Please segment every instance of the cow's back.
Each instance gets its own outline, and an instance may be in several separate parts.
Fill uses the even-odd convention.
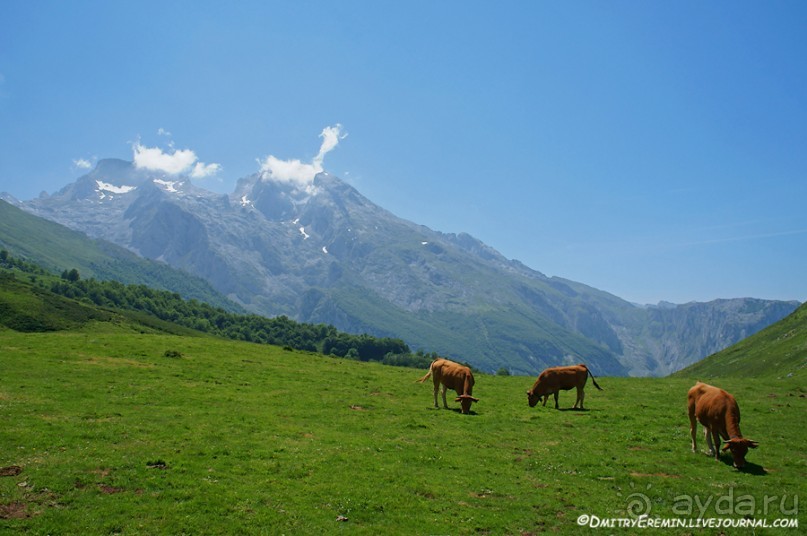
[[[702,423],[709,422],[720,422],[724,420],[726,414],[730,411],[735,412],[739,415],[739,408],[733,396],[725,390],[700,382],[691,388],[688,394],[690,409]]]
[[[581,364],[581,365],[572,366],[568,367],[566,379],[567,379],[566,389],[570,389],[573,387],[581,388],[586,384],[588,377],[588,370],[586,366]]]
[[[469,368],[447,360],[443,360],[433,366],[433,371],[437,374],[436,378],[448,388],[454,390],[459,394],[472,394],[472,390],[474,383],[474,378]]]
[[[540,394],[552,393],[559,390],[567,390],[577,386],[579,382],[580,372],[582,371],[583,382],[585,382],[587,371],[584,366],[582,370],[579,366],[560,366],[547,368],[540,373],[529,393]]]

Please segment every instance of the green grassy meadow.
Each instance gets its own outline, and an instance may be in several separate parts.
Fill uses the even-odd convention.
[[[748,455],[750,471],[733,470],[729,455],[719,463],[702,453],[691,454],[685,399],[693,378],[597,378],[604,391],[586,388],[586,411],[559,411],[549,407],[528,408],[525,394],[534,377],[477,375],[474,395],[481,399],[470,416],[432,407],[432,385],[414,382],[426,371],[383,366],[212,338],[169,335],[123,324],[91,322],[78,330],[25,334],[0,329],[0,466],[9,476],[0,476],[0,532],[55,534],[533,534],[543,533],[796,534],[807,526],[806,505],[793,505],[797,497],[807,502],[806,387],[793,378],[725,379],[718,384],[736,395],[742,410],[742,432],[761,444]],[[633,512],[666,518],[720,517],[738,520],[746,516],[750,496],[756,519],[796,518],[802,529],[632,529],[579,527],[580,515],[628,519]],[[573,391],[560,396],[561,408],[574,404]],[[681,513],[697,494],[691,515]],[[699,448],[704,451],[703,433],[698,431]]]

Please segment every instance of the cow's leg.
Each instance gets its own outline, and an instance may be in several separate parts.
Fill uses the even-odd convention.
[[[692,446],[692,452],[695,453],[697,452],[696,442],[697,428],[697,422],[695,414],[695,408],[694,404],[690,404],[688,408],[689,417],[690,423],[690,430]]]
[[[434,406],[435,408],[439,408],[438,401],[438,393],[439,387],[440,385],[438,381],[434,381],[433,384],[434,389],[433,390]]]
[[[555,391],[554,393],[555,409],[559,409],[558,398],[559,400],[559,391]]]
[[[583,410],[585,408],[583,407],[584,401],[584,389],[582,388],[577,388],[577,400],[575,403],[575,407],[577,407],[577,404],[579,400],[579,409]]]
[[[543,404],[542,402],[543,407],[545,407],[547,402],[549,398],[549,395],[547,394],[545,395],[543,395]]]
[[[720,445],[721,441],[718,433],[714,427],[712,430],[712,435],[714,446],[714,456],[716,461],[719,461],[720,455]]]
[[[446,396],[447,386],[443,385],[442,394],[443,405],[445,409],[448,409],[447,401],[446,400]]]
[[[708,427],[704,427],[704,430],[705,440],[707,444],[708,452],[709,455],[711,455],[715,452],[713,443],[712,439],[712,435],[711,431]]]

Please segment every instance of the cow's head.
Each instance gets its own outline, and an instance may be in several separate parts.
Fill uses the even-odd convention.
[[[747,453],[749,448],[757,448],[759,443],[745,438],[734,438],[727,441],[723,448],[722,451],[730,450],[733,458],[733,464],[735,468],[742,469],[745,464],[745,456]]]
[[[541,402],[545,395],[548,399],[549,394],[538,393],[531,390],[527,391],[528,403],[530,407],[534,407]]]
[[[461,406],[461,410],[463,414],[469,414],[471,406],[473,402],[478,402],[479,399],[467,394],[459,395],[455,400],[456,402],[460,402]]]

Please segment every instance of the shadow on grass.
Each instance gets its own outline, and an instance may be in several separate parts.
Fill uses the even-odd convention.
[[[458,414],[462,414],[462,412],[461,408],[457,408],[453,407],[445,408],[441,407],[439,408],[432,406],[431,405],[430,409],[436,411],[440,410],[441,411],[450,411]],[[478,415],[476,414],[478,413],[473,410],[469,410],[469,415]]]
[[[741,469],[735,469],[740,472],[745,473],[756,476],[764,476],[768,474],[764,467],[757,464],[746,461],[745,466]],[[730,456],[721,456],[720,461],[724,464],[734,469],[733,462],[733,458]]]
[[[746,462],[745,467],[740,471],[742,472],[757,476],[764,476],[768,474],[764,467],[757,464]]]

